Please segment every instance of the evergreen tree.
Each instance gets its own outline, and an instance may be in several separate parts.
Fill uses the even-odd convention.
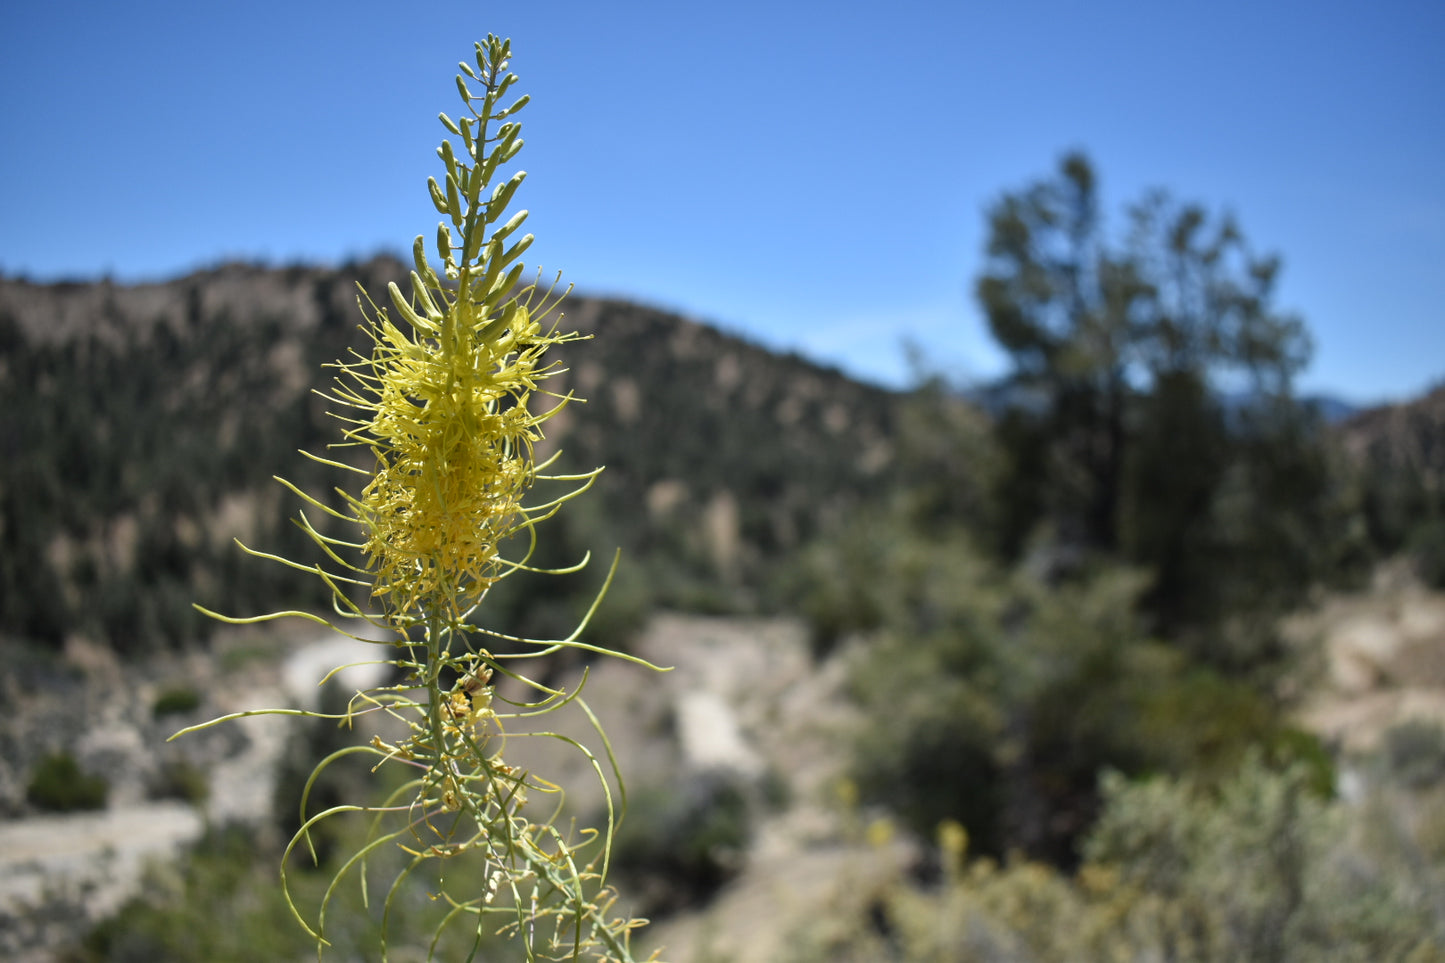
[[[1173,637],[1209,631],[1244,611],[1279,605],[1319,573],[1309,560],[1329,557],[1314,544],[1330,532],[1330,487],[1318,424],[1292,396],[1292,380],[1308,361],[1310,342],[1300,320],[1273,307],[1280,261],[1253,253],[1233,220],[1155,192],[1129,210],[1129,230],[1117,241],[1105,230],[1094,169],[1082,154],[1065,156],[1056,176],[1000,198],[989,211],[988,261],[976,289],[993,334],[1014,364],[995,432],[1005,459],[998,477],[997,547],[1010,559],[1041,548],[1053,574],[1066,573],[1091,558],[1116,558],[1145,568],[1154,578],[1144,602],[1158,629]],[[1236,654],[1213,650],[1211,661],[1232,662]]]

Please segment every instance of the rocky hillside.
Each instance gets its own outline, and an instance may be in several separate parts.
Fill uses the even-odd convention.
[[[1359,473],[1362,512],[1371,542],[1386,552],[1401,552],[1411,557],[1420,575],[1431,585],[1445,589],[1445,385],[1414,401],[1369,409],[1349,419],[1334,429],[1350,461]]]
[[[1375,466],[1382,472],[1416,475],[1429,487],[1438,492],[1445,487],[1445,384],[1420,398],[1407,403],[1376,407],[1359,413],[1341,424],[1337,430],[1348,451],[1354,456]]]
[[[1408,886],[1369,933],[1445,931],[1445,914],[1418,895],[1439,892],[1445,767],[1445,603],[1405,564],[1353,595],[1314,596],[1287,633],[1304,659],[1267,691],[1292,694],[1289,719],[1253,678],[1229,677],[1146,633],[1131,608],[1141,574],[1123,568],[1071,583],[1051,582],[1006,558],[984,557],[964,524],[998,511],[987,468],[1007,455],[983,414],[940,390],[906,400],[655,309],[582,296],[569,302],[566,325],[596,336],[557,353],[569,369],[551,384],[589,399],[558,416],[542,449],[571,471],[606,464],[600,488],[551,523],[543,565],[623,547],[627,560],[594,631],[675,671],[652,678],[627,662],[600,664],[587,685],[633,792],[613,864],[624,892],[652,917],[670,959],[952,959],[992,931],[997,960],[1019,958],[1026,938],[1064,947],[1030,959],[1083,959],[1057,938],[1156,911],[1135,897],[1185,886],[1158,919],[1256,893],[1265,904],[1290,886],[1243,884],[1238,853],[1273,851],[1249,836],[1262,821],[1199,810],[1174,837],[1225,840],[1200,866],[1229,866],[1221,884],[1172,857],[1144,860],[1176,875],[1139,889],[1110,869],[1050,855],[1085,839],[1083,821],[1115,804],[1089,794],[1103,771],[1154,772],[1164,779],[1223,778],[1227,753],[1267,748],[1307,775],[1338,779],[1328,816],[1356,828],[1333,836],[1354,848],[1313,864],[1284,859],[1304,879],[1348,864],[1336,903],[1311,883],[1312,912],[1327,920]],[[80,959],[293,959],[310,951],[275,894],[276,845],[291,832],[298,778],[335,745],[337,727],[258,717],[166,744],[176,727],[232,710],[306,702],[325,667],[349,660],[308,635],[224,629],[203,649],[192,600],[240,612],[319,604],[296,574],[241,555],[231,537],[294,557],[308,548],[285,519],[296,505],[271,474],[323,493],[335,479],[294,450],[321,450],[338,435],[314,387],[326,362],[365,347],[353,294],[357,280],[378,296],[403,268],[384,258],[338,270],[228,266],[153,286],[0,284],[0,689],[0,895],[0,955],[44,954],[95,922]],[[1441,393],[1414,406],[1362,414],[1339,430],[1354,467],[1329,476],[1353,532],[1363,518],[1377,545],[1428,546],[1441,514]],[[568,628],[601,576],[545,581],[546,596],[505,582],[486,607],[507,629],[541,636]],[[1401,772],[1410,794],[1403,821],[1377,804]],[[1398,853],[1362,850],[1391,825],[1407,826]],[[145,860],[201,838],[186,858],[141,874]],[[243,932],[246,957],[196,947]],[[566,762],[539,757],[523,763],[572,783]],[[1266,780],[1239,798],[1269,801],[1280,782]],[[582,790],[568,797],[581,815],[601,805]],[[1003,843],[1045,839],[1044,857]],[[812,544],[794,573],[785,568],[793,548]],[[548,664],[563,685],[581,669]],[[205,830],[241,820],[240,834]],[[1351,958],[1405,958],[1383,950]]]
[[[313,493],[330,490],[336,475],[299,457],[296,448],[320,452],[339,435],[314,387],[325,387],[324,364],[367,346],[356,301],[358,282],[383,303],[388,281],[406,282],[401,263],[381,258],[335,270],[234,264],[154,285],[0,282],[0,633],[54,646],[77,634],[131,652],[186,642],[207,629],[189,608],[193,599],[236,610],[319,602],[285,570],[244,558],[230,542],[237,536],[268,551],[304,558],[309,546],[287,520],[296,503],[270,476],[281,473]],[[550,544],[562,563],[590,550],[606,559],[620,545],[630,558],[612,608],[634,625],[654,602],[713,610],[747,610],[767,603],[772,562],[887,485],[896,397],[792,356],[780,356],[695,321],[623,301],[576,297],[566,302],[566,324],[597,336],[557,353],[570,370],[553,384],[588,399],[555,421],[545,447],[565,449],[561,466],[574,471],[607,465],[597,494],[560,522]],[[528,631],[549,632],[571,619],[601,577],[596,573],[567,588],[579,601],[540,611],[523,592],[495,604]]]

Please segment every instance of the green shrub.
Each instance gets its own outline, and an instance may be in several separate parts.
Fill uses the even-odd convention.
[[[892,548],[874,555],[875,597],[887,607],[869,650],[857,661],[853,688],[870,715],[888,723],[865,728],[858,745],[854,775],[865,801],[892,808],[916,834],[927,837],[942,820],[955,819],[967,827],[975,852],[998,857],[1015,850],[1064,868],[1077,864],[1076,841],[1098,813],[1098,772],[1108,767],[1129,773],[1198,771],[1212,782],[1232,772],[1251,745],[1267,746],[1272,760],[1309,760],[1314,787],[1328,795],[1334,772],[1315,739],[1287,730],[1277,704],[1254,686],[1199,664],[1186,652],[1148,637],[1139,624],[1136,600],[1147,583],[1136,570],[1102,566],[1075,582],[1054,587],[1024,575],[1007,575],[976,556],[962,540],[899,537]]]
[[[1413,719],[1397,725],[1386,731],[1383,742],[1383,758],[1389,775],[1401,784],[1410,788],[1421,789],[1438,783],[1445,775],[1445,728],[1431,720]]]
[[[1411,534],[1408,544],[1408,550],[1418,574],[1427,585],[1437,589],[1445,589],[1445,519],[1436,518],[1421,524]]]
[[[185,761],[175,761],[163,765],[150,787],[151,797],[157,799],[173,799],[196,805],[203,804],[209,795],[209,782],[205,772],[195,765]]]
[[[1162,777],[1131,781],[1115,773],[1103,779],[1103,813],[1085,848],[1089,859],[1074,875],[1025,859],[967,858],[967,834],[939,829],[940,885],[926,886],[864,870],[837,881],[836,912],[810,919],[793,933],[787,963],[869,963],[885,959],[903,963],[1006,963],[1142,963],[1165,960],[1211,963],[1262,960],[1278,963],[1359,963],[1380,960],[1438,963],[1445,960],[1445,921],[1438,906],[1439,862],[1406,873],[1395,858],[1359,844],[1374,831],[1398,839],[1402,828],[1392,814],[1334,802],[1317,794],[1309,765],[1275,766],[1264,751],[1249,753],[1230,772],[1212,780]]]
[[[1085,849],[1095,871],[1113,874],[1132,905],[1121,917],[1135,932],[1149,932],[1160,947],[1188,947],[1187,957],[1201,961],[1258,960],[1287,961],[1445,959],[1440,929],[1421,893],[1411,894],[1368,854],[1349,849],[1348,821],[1354,814],[1314,792],[1314,775],[1307,764],[1271,768],[1262,752],[1251,752],[1230,777],[1213,787],[1191,777],[1131,782],[1114,773],[1104,778],[1105,810]]]
[[[234,824],[211,830],[178,861],[151,864],[136,895],[111,916],[86,933],[60,957],[59,963],[239,963],[318,959],[314,940],[295,924],[295,916],[276,880],[277,847],[252,829]],[[449,960],[504,959],[501,938],[488,934],[477,951],[475,936],[464,927],[451,928],[434,948],[433,890],[419,878],[412,878],[393,901],[387,932],[388,958],[394,961]],[[382,906],[373,887],[369,901],[358,884],[338,888],[334,894],[326,960],[375,960],[381,931]],[[335,872],[364,839],[368,820],[356,820],[340,831],[332,857],[318,868],[301,859],[294,875],[293,895],[304,909],[318,906]],[[408,857],[398,849],[384,847],[372,854],[371,885],[385,887],[384,873],[406,865]],[[485,886],[485,870],[475,866],[457,868],[458,883]]]
[[[253,836],[238,826],[208,833],[180,862],[151,866],[139,891],[118,913],[94,926],[62,959],[67,963],[181,963],[193,960],[228,963],[268,959],[302,959],[314,943],[293,923],[292,914],[274,881],[274,853],[258,846]]]
[[[76,760],[68,752],[52,753],[40,760],[33,771],[26,795],[27,801],[36,808],[53,812],[101,809],[105,807],[109,786],[104,778],[82,772]]]
[[[193,687],[174,687],[165,690],[158,695],[153,705],[153,717],[160,718],[170,715],[183,714],[198,708],[201,702],[199,694]]]
[[[718,775],[699,778],[685,789],[649,788],[630,795],[628,812],[614,842],[613,865],[629,882],[628,895],[642,899],[649,914],[669,913],[704,901],[737,872],[751,837],[752,808],[746,792],[734,779]]]

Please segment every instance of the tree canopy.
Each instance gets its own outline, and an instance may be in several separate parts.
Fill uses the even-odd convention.
[[[988,210],[987,262],[975,289],[993,335],[1013,362],[996,431],[1006,463],[999,475],[993,538],[1006,558],[1041,553],[1052,570],[1067,570],[1091,558],[1105,557],[1143,566],[1153,578],[1145,604],[1164,634],[1179,634],[1275,603],[1310,580],[1311,546],[1328,505],[1327,470],[1314,418],[1292,395],[1293,378],[1309,361],[1310,342],[1301,319],[1274,306],[1280,258],[1254,253],[1234,219],[1156,191],[1127,208],[1126,229],[1115,235],[1101,212],[1098,179],[1087,157],[1073,152],[1062,159],[1056,175],[1000,197]]]

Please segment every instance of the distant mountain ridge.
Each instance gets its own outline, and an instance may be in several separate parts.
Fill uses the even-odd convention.
[[[1411,401],[1374,407],[1356,411],[1339,425],[1339,434],[1346,448],[1356,457],[1378,464],[1387,469],[1419,471],[1438,491],[1445,491],[1445,382],[1423,396]]]
[[[228,264],[161,283],[0,281],[0,633],[58,643],[71,634],[107,640],[128,651],[183,641],[203,630],[189,604],[203,600],[239,611],[321,602],[305,593],[292,573],[242,556],[230,541],[238,536],[267,551],[304,556],[310,547],[289,522],[298,503],[270,478],[279,473],[311,491],[327,492],[339,479],[296,454],[296,448],[322,452],[340,433],[314,390],[330,382],[323,365],[369,346],[358,329],[357,283],[384,305],[389,281],[408,289],[407,269],[396,259],[382,257],[334,268]],[[565,325],[596,336],[556,352],[569,370],[548,386],[587,399],[551,421],[541,454],[560,448],[568,471],[606,465],[597,489],[553,522],[556,565],[621,546],[628,560],[610,609],[653,603],[708,610],[751,609],[784,591],[772,576],[777,560],[814,537],[834,530],[897,484],[898,440],[906,395],[859,382],[792,354],[782,355],[670,312],[617,299],[576,296],[564,303]],[[1356,460],[1383,478],[1418,468],[1429,492],[1445,490],[1445,387],[1414,403],[1362,411],[1331,397],[1310,399]],[[495,605],[524,621],[551,610],[557,624],[534,624],[537,632],[553,631],[576,613],[575,600],[512,599]],[[969,394],[986,412],[1018,399],[998,383]],[[562,591],[590,598],[596,577]],[[1429,504],[1428,491],[1401,504]]]
[[[965,398],[991,414],[997,414],[1011,406],[1031,407],[1042,404],[1043,400],[1034,389],[1018,385],[1005,378],[973,386],[964,392]],[[1326,425],[1338,425],[1367,409],[1332,394],[1316,393],[1299,397],[1300,403],[1315,410]],[[1227,412],[1249,406],[1256,398],[1247,392],[1226,392],[1218,397]]]
[[[340,434],[312,389],[328,387],[324,364],[368,347],[356,304],[358,282],[383,306],[388,281],[410,286],[402,263],[383,257],[334,269],[229,264],[157,284],[0,282],[0,527],[5,543],[0,568],[0,632],[58,642],[71,633],[110,638],[125,649],[142,650],[157,639],[179,641],[200,628],[189,609],[191,600],[230,602],[233,609],[297,602],[294,574],[243,557],[229,542],[236,535],[269,551],[306,554],[308,547],[287,522],[297,503],[269,478],[278,473],[315,492],[344,481],[299,457],[297,447],[320,452]],[[775,557],[834,524],[889,484],[899,396],[791,355],[779,355],[700,323],[618,300],[577,296],[564,303],[564,325],[596,336],[555,352],[569,370],[547,387],[587,398],[550,422],[542,454],[561,446],[568,471],[607,465],[596,492],[553,522],[561,551],[626,549],[639,590],[666,604],[746,608],[770,588],[766,572]]]

